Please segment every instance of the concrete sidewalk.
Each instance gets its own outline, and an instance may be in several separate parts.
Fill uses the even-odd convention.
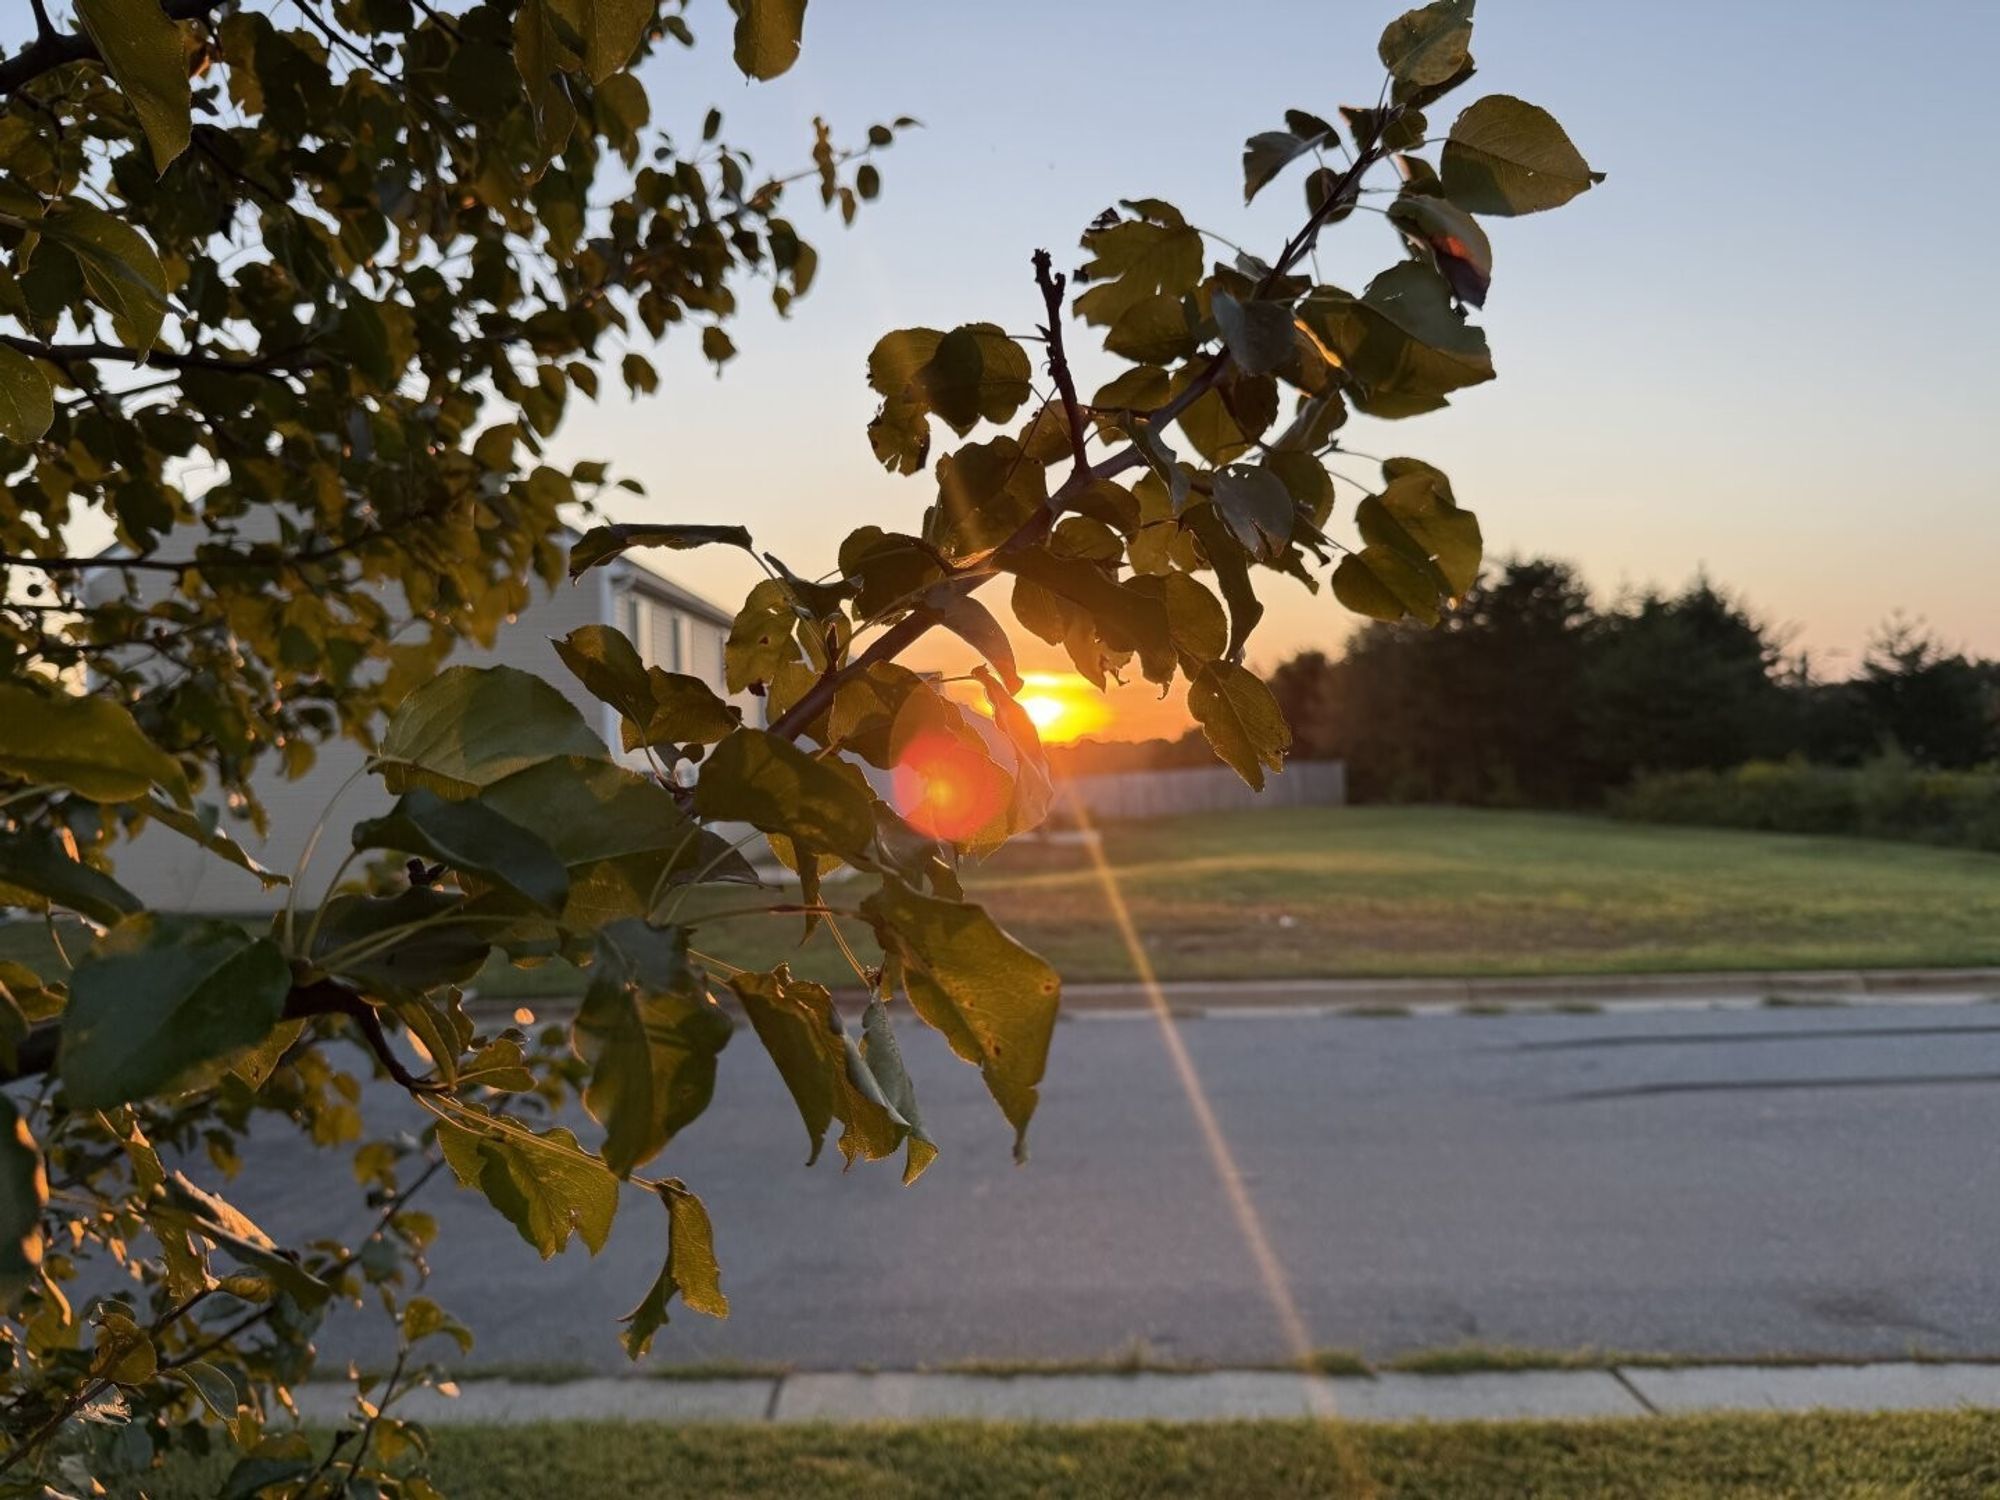
[[[1331,1417],[1362,1422],[1633,1418],[1711,1411],[1766,1412],[1926,1410],[2000,1406],[2000,1363],[1888,1363],[1803,1366],[1725,1365],[1432,1374],[1312,1375],[1270,1370],[1006,1375],[888,1372],[815,1372],[728,1379],[612,1377],[543,1384],[497,1380],[466,1380],[455,1398],[422,1389],[396,1404],[398,1415],[438,1425],[624,1420],[675,1423],[826,1422],[840,1424],[950,1420],[1001,1422],[1197,1421]],[[309,1421],[336,1422],[353,1412],[353,1387],[323,1382],[296,1392],[302,1414]]]

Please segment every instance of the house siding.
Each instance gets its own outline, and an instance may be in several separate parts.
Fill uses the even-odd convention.
[[[619,596],[634,589],[681,622],[688,671],[726,693],[721,657],[728,617],[711,605],[636,566],[601,569],[538,598],[498,632],[493,648],[463,645],[450,656],[450,665],[512,666],[532,673],[556,686],[615,751],[618,743],[616,713],[590,695],[560,661],[551,642],[587,624],[617,624]],[[361,775],[367,752],[350,740],[322,742],[313,765],[301,776],[287,781],[268,761],[252,783],[268,815],[269,836],[260,839],[249,822],[225,816],[224,827],[261,865],[287,875],[297,870],[322,819],[327,828],[314,847],[299,896],[301,906],[314,906],[348,847],[347,832],[358,820],[383,813],[392,801],[375,777]],[[266,893],[255,879],[167,829],[151,828],[114,850],[116,878],[150,907],[165,911],[246,914],[275,910],[287,896],[283,887]],[[761,700],[740,694],[732,700],[745,710],[746,723],[761,724]],[[643,768],[644,753],[619,758]]]

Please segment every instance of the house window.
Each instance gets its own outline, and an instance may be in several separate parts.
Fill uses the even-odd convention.
[[[683,656],[681,637],[683,623],[678,612],[658,601],[650,599],[636,592],[629,591],[621,598],[618,625],[633,644],[642,662],[648,667],[657,666],[669,671],[680,671]]]

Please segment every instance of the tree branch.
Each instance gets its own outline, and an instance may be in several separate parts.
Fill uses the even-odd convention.
[[[116,344],[98,341],[57,344],[0,333],[0,342],[25,354],[67,367],[76,362],[103,360],[169,370],[199,370],[273,377],[315,367],[320,363],[314,356],[290,349],[261,356],[223,356],[194,351],[174,351],[156,347],[142,352]]]
[[[928,632],[938,620],[935,613],[919,609],[904,617],[838,672],[824,675],[769,727],[771,733],[795,740],[830,704],[840,688],[878,663],[894,659]],[[1402,112],[1386,111],[1369,139],[1356,141],[1355,159],[1336,179],[1318,208],[1286,243],[1278,259],[1257,286],[1258,296],[1267,293],[1307,254],[1319,232],[1338,210],[1353,203],[1367,171],[1384,158],[1379,131]],[[1070,500],[1091,482],[1113,478],[1144,461],[1135,442],[1094,465],[1084,462],[1077,427],[1072,427],[1073,449],[1078,453],[1078,466],[1035,515],[995,550],[995,556],[1041,541]],[[1233,361],[1224,347],[1179,395],[1138,419],[1157,429],[1170,424],[1218,383]],[[1037,251],[1034,258],[1037,280],[1050,311],[1049,337],[1052,363],[1068,414],[1075,393],[1067,385],[1068,370],[1059,345],[1061,279],[1050,275],[1047,252]],[[975,592],[1000,571],[989,566],[948,580],[964,594]],[[1049,301],[1053,282],[1057,301]]]
[[[1042,328],[1048,351],[1049,367],[1057,385],[1063,408],[1076,469],[1079,473],[1089,468],[1081,407],[1063,344],[1063,293],[1067,283],[1064,274],[1052,272],[1052,258],[1046,250],[1038,249],[1033,254],[1032,261],[1037,282],[1042,292],[1048,322]]]
[[[86,33],[60,33],[44,28],[35,40],[13,56],[0,62],[0,97],[8,97],[46,73],[72,62],[98,59],[99,55],[95,45]],[[164,0],[163,9],[169,18],[175,20],[201,19],[224,4],[227,0]],[[35,6],[40,21],[41,4]]]

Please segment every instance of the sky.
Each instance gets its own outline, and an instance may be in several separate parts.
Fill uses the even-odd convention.
[[[1482,520],[1489,554],[1546,553],[1573,560],[1599,593],[1681,584],[1706,569],[1835,676],[1850,670],[1876,625],[1898,610],[1924,618],[1949,645],[2000,655],[2000,611],[1992,601],[2000,522],[1988,437],[1999,392],[2000,318],[1992,288],[2000,209],[1988,183],[2000,141],[2000,102],[1987,71],[2000,44],[2000,6],[1983,0],[1675,0],[1484,0],[1474,35],[1480,74],[1438,114],[1503,91],[1549,108],[1608,181],[1559,211],[1488,222],[1497,265],[1485,316],[1500,379],[1458,394],[1451,410],[1394,424],[1350,422],[1351,447],[1436,461]],[[866,352],[890,328],[988,319],[1018,329],[1039,321],[1028,256],[1043,245],[1074,266],[1081,227],[1119,197],[1166,196],[1200,225],[1253,249],[1278,245],[1300,211],[1296,170],[1243,209],[1241,140],[1297,106],[1322,114],[1376,96],[1375,40],[1396,5],[1258,0],[1021,0],[1004,7],[922,0],[821,0],[808,11],[802,61],[779,81],[746,85],[728,69],[725,14],[715,0],[692,11],[704,47],[653,66],[656,121],[690,137],[711,101],[725,110],[725,131],[773,171],[802,163],[815,113],[851,141],[872,121],[909,113],[924,122],[880,158],[884,193],[846,230],[803,193],[789,211],[822,254],[817,287],[782,323],[758,297],[731,331],[741,353],[718,380],[683,338],[663,352],[659,395],[580,411],[560,437],[564,454],[608,458],[650,491],[614,507],[619,519],[739,520],[803,574],[823,571],[845,531],[868,522],[914,529],[934,485],[882,472],[867,448]],[[1250,647],[1254,666],[1339,642],[1355,623],[1330,600],[1270,575],[1271,610]],[[1359,215],[1326,242],[1323,273],[1354,289],[1400,253],[1386,223]],[[715,598],[734,598],[755,576],[746,558],[671,556],[664,570]],[[1156,727],[1126,693],[1128,723]]]

